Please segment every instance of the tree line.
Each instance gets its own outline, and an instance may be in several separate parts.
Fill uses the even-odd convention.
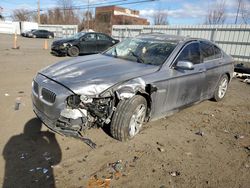
[[[46,11],[42,11],[40,17],[40,24],[71,24],[78,25],[80,30],[86,29],[87,21],[88,19],[89,28],[94,28],[94,24],[95,20],[93,12],[88,10],[80,10],[74,8],[74,0],[57,0],[57,5],[55,8],[49,9]],[[212,7],[207,7],[206,14],[204,24],[224,24],[227,18],[226,4],[226,0],[218,0],[216,4]],[[250,4],[249,0],[235,0],[237,5],[236,9],[237,12],[235,16],[235,24],[239,23],[250,24]],[[24,9],[14,9],[12,15],[12,19],[15,21],[37,21],[37,11],[31,11]],[[170,24],[168,20],[169,16],[168,11],[166,10],[159,9],[152,15],[152,19],[153,25],[165,25]],[[5,19],[1,13],[1,6],[0,8],[0,19]]]

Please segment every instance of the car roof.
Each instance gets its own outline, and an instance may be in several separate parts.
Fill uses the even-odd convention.
[[[192,38],[188,36],[171,35],[162,33],[147,33],[145,34],[141,34],[136,37],[138,38],[152,40],[152,39],[156,40],[172,42],[178,43],[181,42],[186,42],[196,40],[201,40],[197,38]]]

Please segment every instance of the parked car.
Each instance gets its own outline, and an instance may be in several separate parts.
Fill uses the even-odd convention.
[[[51,46],[51,48],[52,54],[59,55],[68,55],[74,57],[79,55],[80,54],[92,54],[101,52],[119,42],[119,40],[114,39],[111,37],[103,33],[87,32],[80,32],[75,35],[74,36],[67,39],[63,39],[54,41]]]
[[[246,66],[242,63],[239,64],[235,65],[234,68],[234,72],[244,74],[249,74],[250,77],[250,67]]]
[[[29,33],[28,32],[28,37],[35,38],[54,38],[54,33],[46,30],[36,30],[34,31],[33,31]]]
[[[28,37],[30,33],[34,32],[35,31],[37,30],[35,29],[30,29],[32,30],[22,32],[21,35],[24,37]]]
[[[161,34],[147,34],[122,41],[101,54],[92,55],[75,58],[54,64],[40,71],[33,80],[32,97],[34,113],[51,129],[58,133],[69,136],[76,136],[86,129],[96,126],[110,126],[111,133],[114,138],[123,141],[133,138],[142,129],[143,123],[157,119],[173,113],[183,108],[207,99],[213,99],[218,102],[223,99],[227,91],[229,83],[233,75],[233,59],[215,44],[207,40],[201,39],[188,38],[177,36]]]

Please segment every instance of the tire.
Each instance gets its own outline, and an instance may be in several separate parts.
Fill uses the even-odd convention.
[[[36,38],[36,35],[31,36],[34,38]]]
[[[133,138],[137,134],[138,134],[142,127],[142,125],[146,116],[147,106],[147,102],[145,98],[139,95],[135,95],[135,96],[127,100],[122,100],[118,103],[117,108],[112,118],[110,130],[111,130],[111,135],[116,139],[120,141],[125,141]]]
[[[79,55],[79,49],[75,46],[73,46],[69,48],[68,51],[68,55],[72,57],[75,57]]]
[[[48,37],[49,39],[54,38],[50,35],[48,35]]]
[[[229,79],[227,75],[224,74],[220,79],[220,81],[219,81],[217,86],[215,90],[213,99],[217,102],[222,100],[225,96],[228,88]]]

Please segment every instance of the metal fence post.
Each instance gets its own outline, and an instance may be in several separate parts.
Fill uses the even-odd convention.
[[[217,33],[217,28],[213,29],[212,28],[210,39],[211,41],[215,42],[215,38]]]
[[[177,31],[177,35],[180,36],[181,36],[181,33],[182,29],[180,27]]]

